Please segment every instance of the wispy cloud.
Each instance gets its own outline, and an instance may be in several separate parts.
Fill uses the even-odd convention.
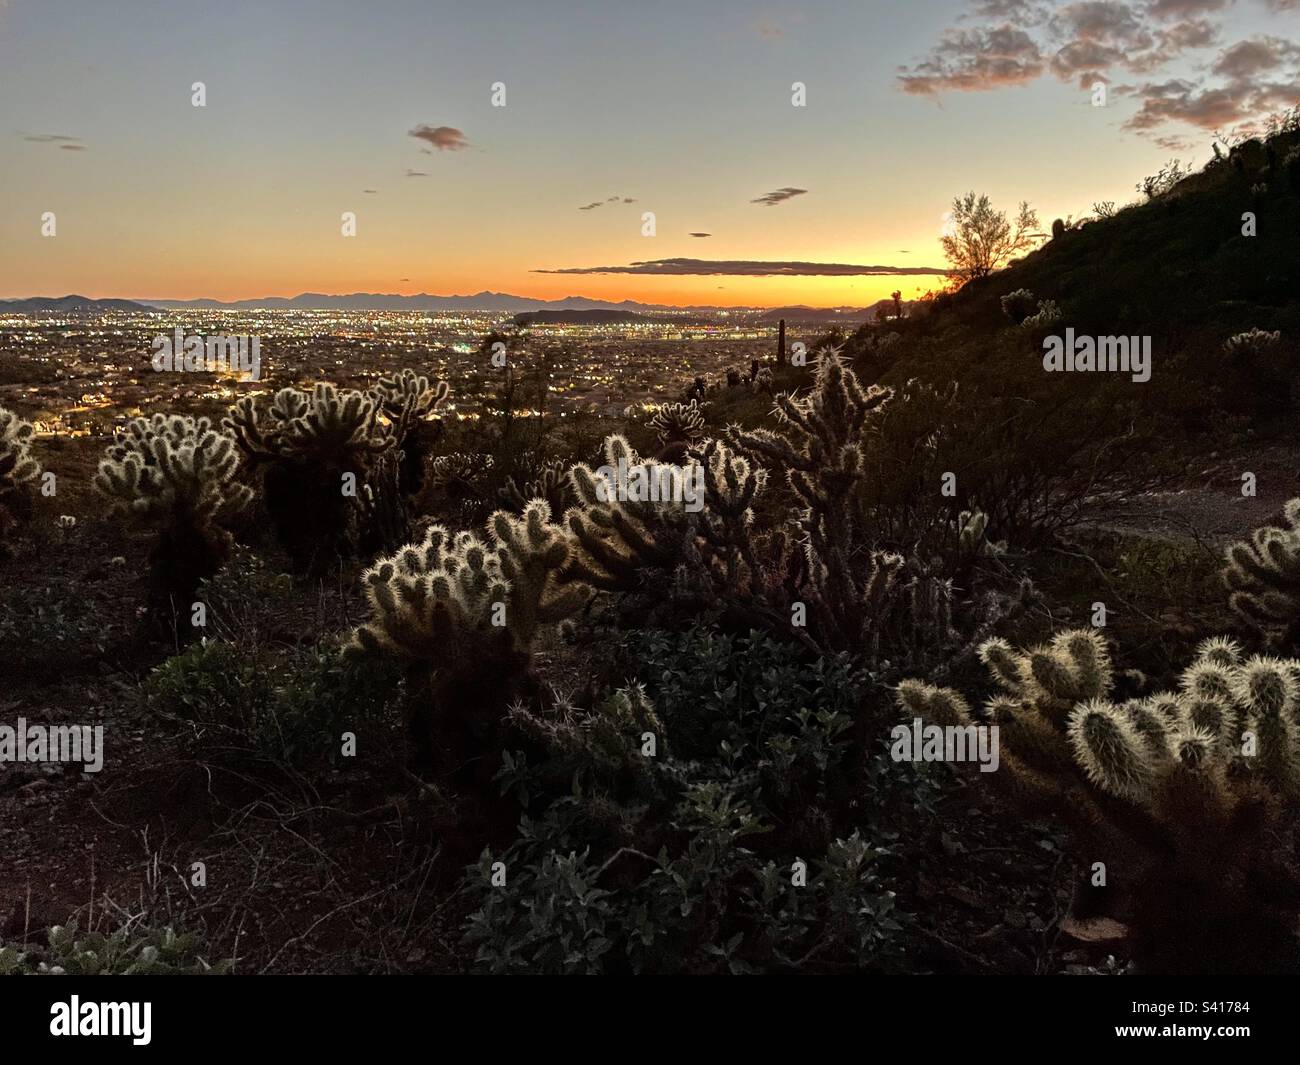
[[[710,260],[688,258],[669,258],[660,260],[638,261],[622,266],[575,267],[555,269],[537,269],[531,272],[550,274],[621,274],[691,276],[848,276],[933,275],[948,274],[948,268],[888,266],[796,261]]]
[[[634,198],[615,195],[601,201],[595,201],[579,207],[578,210],[589,211],[611,203],[620,203],[629,204],[637,202]]]
[[[405,172],[405,177],[410,178],[424,178],[429,176],[427,172],[416,171],[408,168]]]
[[[425,124],[420,124],[408,132],[409,136],[424,141],[432,148],[442,151],[459,151],[468,148],[470,144],[461,130],[448,126],[432,126]]]
[[[82,143],[80,138],[66,135],[48,134],[21,134],[24,140],[31,142],[52,144],[64,150],[75,151],[81,151],[86,150],[86,146]]]
[[[695,238],[707,238],[712,236],[712,233],[702,232],[691,232],[688,236]]]
[[[791,187],[784,187],[763,195],[750,201],[752,203],[774,206],[800,195],[806,194],[808,190]]]

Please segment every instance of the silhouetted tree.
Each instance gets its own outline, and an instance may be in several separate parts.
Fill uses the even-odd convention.
[[[966,196],[956,198],[952,205],[952,231],[942,236],[941,242],[945,255],[952,264],[956,275],[963,282],[986,276],[1018,254],[1031,248],[1042,235],[1036,232],[1039,224],[1037,215],[1026,202],[1021,202],[1014,225],[1009,221],[1005,213],[994,209],[987,195],[978,196],[970,191]]]

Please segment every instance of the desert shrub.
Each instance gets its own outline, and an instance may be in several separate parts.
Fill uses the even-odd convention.
[[[94,480],[95,486],[113,501],[114,511],[154,528],[156,538],[150,556],[151,609],[156,620],[173,619],[187,613],[202,580],[215,574],[226,561],[233,541],[226,526],[242,513],[252,498],[251,490],[237,482],[238,459],[232,438],[212,429],[209,419],[156,414],[151,419],[137,418],[128,424],[122,439],[109,447]]]
[[[399,683],[394,671],[381,664],[348,663],[336,649],[322,647],[256,652],[215,640],[192,645],[154,669],[136,691],[136,702],[143,713],[189,729],[201,749],[253,755],[277,764],[299,768],[340,760],[341,734],[382,721]]]
[[[977,715],[959,693],[914,680],[899,686],[899,703],[908,715],[947,727],[998,725],[1001,742],[1000,778],[1026,810],[1059,818],[1069,827],[1078,861],[1086,871],[1076,888],[1074,922],[1110,918],[1126,928],[1135,963],[1142,971],[1229,972],[1293,969],[1300,960],[1293,928],[1300,905],[1300,877],[1275,855],[1276,835],[1300,791],[1300,699],[1296,698],[1298,661],[1245,656],[1230,639],[1205,640],[1174,691],[1116,701],[1117,680],[1108,650],[1095,631],[1079,630],[1061,633],[1048,644],[1022,653],[995,639],[980,650],[999,690]]]
[[[739,638],[701,625],[685,632],[651,631],[626,634],[614,668],[646,677],[648,683],[619,690],[587,712],[567,707],[556,719],[542,712],[516,713],[530,737],[543,740],[543,758],[506,754],[499,778],[527,809],[516,842],[498,854],[488,850],[467,871],[465,888],[479,904],[466,933],[482,969],[499,972],[703,972],[889,970],[901,963],[905,922],[884,879],[892,852],[878,844],[929,802],[924,783],[899,788],[874,729],[863,729],[862,700],[870,681],[845,658],[810,661],[799,647],[754,633]],[[853,802],[865,780],[875,796],[870,824],[864,826]],[[492,886],[493,863],[505,862],[506,886]],[[807,860],[807,884],[796,885],[795,861]],[[655,735],[654,753],[646,754],[645,732]]]
[[[508,478],[504,487],[499,490],[498,498],[505,507],[516,513],[522,513],[531,499],[542,499],[547,502],[553,515],[560,517],[574,500],[568,465],[561,459],[540,463],[531,471],[532,475],[523,480],[520,486],[514,477]]]
[[[110,933],[80,930],[75,922],[50,928],[44,946],[0,944],[0,975],[224,975],[233,969],[234,959],[211,959],[210,949],[197,934],[176,931],[173,927],[156,927],[130,921]]]
[[[1254,327],[1249,330],[1230,337],[1223,344],[1223,352],[1233,358],[1250,358],[1257,357],[1277,346],[1281,337],[1280,331],[1267,331]]]

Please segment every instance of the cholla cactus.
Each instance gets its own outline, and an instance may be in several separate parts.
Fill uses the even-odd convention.
[[[433,459],[429,466],[428,482],[431,489],[446,494],[449,498],[458,500],[477,495],[477,482],[495,466],[493,456],[486,454],[454,452]]]
[[[233,439],[213,429],[209,419],[157,414],[150,419],[138,418],[127,424],[124,438],[109,447],[94,479],[97,488],[112,499],[116,512],[130,515],[157,528],[159,538],[153,553],[151,578],[155,618],[164,619],[169,611],[186,608],[196,592],[200,581],[215,574],[229,553],[231,538],[224,527],[240,514],[252,499],[252,490],[236,481],[239,463]]]
[[[1019,652],[1002,640],[988,640],[979,651],[999,690],[977,714],[958,693],[915,680],[899,685],[898,702],[907,714],[944,726],[997,725],[1001,747],[998,774],[1030,810],[1056,812],[1071,828],[1083,862],[1105,862],[1114,889],[1100,893],[1112,915],[1131,921],[1137,958],[1156,969],[1198,964],[1196,951],[1226,953],[1208,964],[1236,967],[1219,921],[1235,922],[1237,934],[1257,946],[1249,931],[1253,920],[1263,920],[1267,934],[1295,918],[1276,910],[1277,879],[1262,838],[1283,805],[1300,795],[1300,661],[1245,656],[1233,641],[1221,638],[1204,641],[1175,691],[1118,701],[1113,698],[1115,674],[1106,645],[1094,631],[1077,630],[1060,633],[1046,646]],[[1203,938],[1189,945],[1185,936],[1198,928]],[[1184,919],[1190,929],[1174,929]]]
[[[1248,331],[1234,335],[1223,343],[1223,352],[1230,357],[1239,358],[1243,357],[1252,358],[1259,357],[1278,345],[1281,338],[1280,331],[1267,331],[1254,327]]]
[[[1020,288],[1002,296],[1000,301],[1003,312],[1015,325],[1020,325],[1026,318],[1035,313],[1039,302],[1029,289]]]
[[[1221,576],[1230,594],[1230,607],[1250,627],[1262,633],[1273,647],[1293,650],[1300,641],[1300,499],[1292,499],[1284,507],[1286,528],[1266,527],[1255,530],[1250,541],[1233,543],[1227,548]]]
[[[449,384],[442,380],[432,381],[408,368],[396,374],[378,379],[373,389],[380,402],[382,410],[395,427],[395,435],[400,444],[418,422],[431,418],[449,395]]]
[[[766,473],[718,441],[710,441],[701,457],[679,466],[643,460],[622,436],[613,435],[605,440],[606,466],[598,472],[585,465],[574,466],[570,475],[577,501],[565,516],[576,543],[574,554],[564,574],[604,590],[641,591],[650,573],[671,581],[675,591],[688,598],[712,601],[722,594],[752,595],[757,568],[749,538],[750,506],[766,480]],[[666,489],[655,493],[634,490],[635,486],[667,488],[679,481],[683,497],[675,500]],[[626,475],[629,490],[621,493],[610,479],[621,473]]]
[[[759,369],[751,383],[752,391],[756,393],[764,393],[771,394],[774,387],[774,376],[771,367],[765,367]]]
[[[276,457],[343,470],[362,468],[367,457],[387,450],[394,445],[394,437],[378,424],[379,402],[373,395],[354,390],[340,391],[330,382],[318,382],[310,393],[294,388],[285,388],[276,393],[264,417],[259,415],[255,397],[245,397],[231,408],[221,425],[234,436],[245,455],[258,458]]]
[[[208,418],[156,414],[150,419],[138,418],[127,424],[125,437],[108,448],[93,483],[113,500],[116,510],[159,522],[177,521],[200,528],[213,528],[242,511],[252,499],[251,490],[235,481],[239,463],[232,438],[213,429]]]
[[[357,523],[365,519],[354,493],[345,494],[343,481],[354,479],[359,493],[376,469],[376,458],[393,448],[396,439],[378,422],[379,402],[374,395],[353,390],[340,391],[332,383],[320,382],[309,393],[292,387],[279,390],[265,411],[260,410],[255,397],[246,397],[230,408],[221,425],[233,436],[249,465],[264,466],[265,502],[280,541],[297,567],[318,574],[335,557],[355,551],[357,540],[375,539],[373,530],[356,530]]]
[[[651,733],[655,747],[655,757],[662,758],[666,752],[664,728],[643,686],[632,684],[613,693],[588,710],[575,707],[566,699],[558,699],[546,714],[533,710],[521,701],[510,707],[510,719],[516,726],[542,743],[553,753],[570,761],[579,769],[609,775],[624,774],[651,787],[654,759],[642,754],[645,733]]]
[[[1056,302],[1052,300],[1039,301],[1036,313],[1022,319],[1020,324],[1023,328],[1032,329],[1045,327],[1053,325],[1060,321],[1062,316],[1060,309]]]
[[[697,401],[693,399],[686,403],[672,403],[659,408],[646,424],[654,431],[661,449],[659,456],[660,461],[676,461],[683,457],[688,449],[695,446],[702,440],[705,430],[704,414]]]
[[[555,578],[570,556],[570,542],[564,531],[552,523],[547,503],[535,499],[520,518],[500,510],[488,522],[489,539],[483,540],[470,531],[453,534],[440,525],[430,526],[422,543],[410,544],[366,570],[363,580],[372,618],[354,631],[349,649],[352,654],[384,654],[406,662],[430,685],[430,703],[416,708],[411,722],[417,749],[430,754],[436,720],[448,716],[489,728],[503,716],[509,700],[530,689],[532,648],[539,629],[574,615],[585,605],[589,592],[579,584],[558,585]]]
[[[561,517],[573,499],[568,465],[560,459],[540,466],[534,477],[524,479],[522,490],[514,477],[508,478],[506,484],[498,492],[498,497],[505,506],[515,512],[522,512],[530,500],[537,498],[546,500],[556,518]]]
[[[36,479],[40,472],[40,466],[30,453],[30,442],[34,433],[33,426],[5,408],[0,407],[0,501],[22,490],[30,482]]]

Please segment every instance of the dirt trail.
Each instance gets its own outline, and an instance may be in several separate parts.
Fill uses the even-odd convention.
[[[1200,543],[1217,550],[1229,541],[1247,538],[1253,530],[1263,525],[1283,524],[1281,512],[1286,501],[1300,495],[1300,447],[1278,446],[1252,449],[1226,456],[1216,453],[1189,473],[1183,485],[1170,490],[1137,494],[1121,502],[1094,510],[1085,522],[1088,527],[1180,543]],[[1243,496],[1243,474],[1255,474],[1255,495]]]

